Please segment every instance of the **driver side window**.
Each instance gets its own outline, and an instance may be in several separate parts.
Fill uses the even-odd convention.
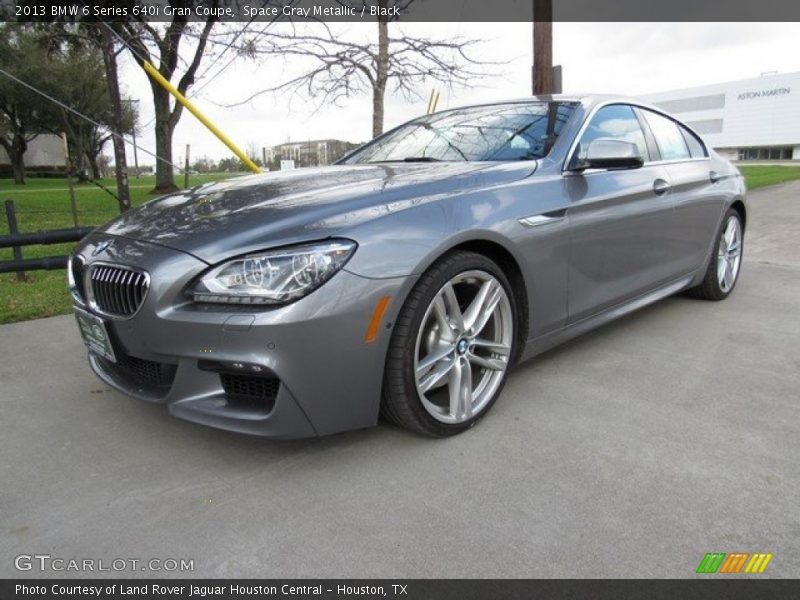
[[[632,108],[627,105],[617,104],[603,107],[597,111],[581,137],[572,160],[573,165],[585,159],[589,144],[596,139],[602,138],[619,140],[635,144],[646,163],[650,158],[644,135],[639,122]]]

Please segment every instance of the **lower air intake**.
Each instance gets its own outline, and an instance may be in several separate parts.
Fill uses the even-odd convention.
[[[276,378],[272,377],[263,377],[240,375],[225,373],[221,373],[220,376],[222,386],[227,396],[232,400],[249,402],[264,406],[275,402],[280,385],[280,381]]]
[[[173,365],[140,359],[135,357],[122,355],[117,358],[116,368],[120,371],[125,373],[130,380],[134,383],[160,387],[167,387],[171,385],[174,379],[177,367]]]

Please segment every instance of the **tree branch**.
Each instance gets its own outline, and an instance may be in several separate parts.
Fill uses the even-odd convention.
[[[387,36],[384,55],[379,43],[371,41],[355,41],[344,36],[334,34],[327,25],[321,23],[322,31],[271,30],[263,33],[261,43],[251,50],[260,58],[280,57],[285,60],[292,58],[307,58],[316,63],[301,74],[280,83],[262,89],[239,102],[219,104],[226,107],[233,107],[248,103],[264,94],[289,92],[295,95],[303,93],[316,100],[318,107],[330,103],[336,104],[342,99],[357,94],[385,89],[387,84],[406,97],[419,97],[418,88],[430,79],[443,83],[450,87],[473,84],[474,80],[486,76],[483,67],[499,64],[479,59],[474,51],[480,40],[456,39],[448,41],[402,35]],[[341,4],[353,4],[353,0],[342,0]]]
[[[217,21],[217,17],[212,17],[206,23],[198,42],[197,47],[192,60],[189,66],[180,80],[178,85],[178,89],[183,95],[190,86],[194,84],[194,78],[201,61],[211,29]]]

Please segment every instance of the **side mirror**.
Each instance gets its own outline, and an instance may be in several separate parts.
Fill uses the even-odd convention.
[[[636,144],[622,140],[607,138],[597,138],[589,144],[585,158],[577,162],[575,170],[583,170],[589,168],[616,169],[635,169],[643,166],[644,160]]]

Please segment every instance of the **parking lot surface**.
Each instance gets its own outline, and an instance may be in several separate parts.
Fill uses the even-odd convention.
[[[706,552],[773,552],[766,575],[790,577],[800,570],[800,183],[752,192],[742,275],[733,296],[718,304],[674,296],[517,367],[494,409],[478,427],[449,440],[425,440],[388,425],[327,438],[279,443],[217,431],[171,418],[162,407],[138,402],[111,390],[93,376],[71,315],[0,326],[0,577],[101,576],[115,573],[16,571],[13,560],[20,554],[44,554],[67,559],[192,559],[197,577],[691,577]],[[179,573],[123,571],[122,576],[171,576]]]

